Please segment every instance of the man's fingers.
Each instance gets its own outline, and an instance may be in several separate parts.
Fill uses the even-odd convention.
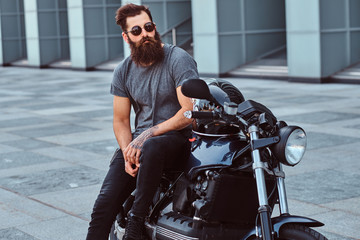
[[[135,159],[136,149],[134,149],[131,147],[130,147],[128,152],[127,155],[127,160],[133,164],[135,163]]]
[[[123,152],[124,159],[125,161],[129,161],[130,159],[129,158],[129,154],[131,151],[131,147],[128,145]]]
[[[132,165],[134,165],[129,162],[125,162],[125,171],[130,175],[133,177],[135,177],[137,173],[138,169],[137,167],[135,168],[132,167]]]
[[[139,149],[137,149],[135,159],[135,164],[138,168],[140,166],[139,159],[141,154],[141,150]]]

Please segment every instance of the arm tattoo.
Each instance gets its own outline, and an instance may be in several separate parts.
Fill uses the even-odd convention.
[[[134,148],[137,149],[142,149],[142,147],[145,141],[150,138],[154,136],[154,133],[157,128],[158,130],[158,126],[155,126],[146,130],[137,137],[137,138],[132,141],[130,145]]]

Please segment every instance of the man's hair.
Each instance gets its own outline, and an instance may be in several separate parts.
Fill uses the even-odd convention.
[[[153,21],[153,20],[150,12],[148,8],[142,5],[137,5],[130,3],[131,4],[127,4],[119,8],[116,12],[116,17],[115,15],[116,23],[116,24],[120,26],[124,32],[125,31],[127,30],[127,26],[126,23],[127,17],[131,17],[139,15],[142,11],[146,12],[152,23]]]

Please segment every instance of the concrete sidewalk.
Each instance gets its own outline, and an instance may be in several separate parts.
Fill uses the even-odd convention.
[[[107,170],[110,158],[117,146],[112,130],[112,97],[108,92],[113,73],[104,71],[82,72],[67,70],[21,68],[17,67],[0,68],[0,239],[13,240],[80,240],[85,238],[93,204]],[[269,107],[278,118],[303,127],[308,133],[308,150],[303,161],[294,168],[286,168],[286,181],[291,214],[305,216],[324,222],[325,226],[317,229],[330,239],[360,239],[360,85],[328,84],[319,85],[267,80],[243,79],[228,79],[243,92],[246,99],[253,99]]]

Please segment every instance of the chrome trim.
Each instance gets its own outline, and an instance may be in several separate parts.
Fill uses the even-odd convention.
[[[259,202],[259,206],[263,206],[268,205],[268,198],[266,188],[265,180],[265,176],[260,154],[259,149],[255,149],[257,150],[252,150],[251,155],[252,155],[253,163],[253,169],[255,177],[257,188],[258,198]],[[250,134],[250,139],[251,141],[258,140],[259,138],[259,129],[256,125],[251,125],[248,130]]]
[[[125,232],[125,229],[120,227],[117,222],[116,220],[115,222],[115,227],[114,232],[115,236],[119,239],[123,239],[122,238]]]
[[[285,185],[285,173],[283,177],[279,177],[279,176],[276,178],[277,182],[277,187],[278,191],[279,201],[280,214],[288,214],[289,212],[286,190]],[[279,163],[278,169],[282,172],[282,165],[283,164]]]
[[[176,240],[199,240],[199,238],[191,237],[178,233],[168,229],[164,228],[160,226],[157,226],[156,230],[157,234],[159,234],[166,237]]]
[[[198,132],[194,130],[191,131],[196,134],[201,136],[212,137],[226,137],[239,136],[240,138],[241,139],[246,140],[246,138],[243,134],[239,133],[233,134],[214,134],[204,133]]]

